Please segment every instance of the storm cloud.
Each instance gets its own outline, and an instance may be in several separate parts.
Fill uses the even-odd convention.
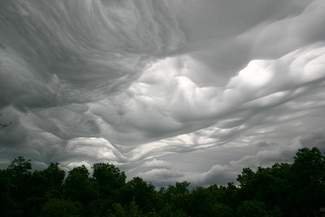
[[[302,0],[140,0],[136,1],[128,0],[1,0],[0,8],[0,123],[9,123],[8,127],[0,128],[0,160],[3,165],[17,155],[24,155],[41,166],[57,160],[66,168],[82,164],[90,165],[96,162],[111,162],[117,164],[131,176],[140,176],[159,185],[185,180],[198,184],[224,183],[235,180],[235,176],[243,167],[268,165],[276,161],[289,161],[296,150],[302,147],[314,145],[324,149],[325,109],[325,29],[325,2],[321,0],[308,1]]]

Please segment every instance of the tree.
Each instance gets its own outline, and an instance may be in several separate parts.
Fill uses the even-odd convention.
[[[215,203],[215,204],[211,206],[210,210],[211,214],[210,216],[219,217],[233,217],[235,214],[233,210],[228,206],[224,204],[220,203]]]
[[[59,164],[57,163],[51,163],[46,169],[39,171],[37,171],[37,170],[33,172],[32,181],[34,184],[33,188],[35,191],[35,193],[39,193],[40,194],[46,192],[49,194],[58,194],[61,189],[64,179],[65,175],[65,171],[59,168]]]
[[[39,216],[46,217],[79,217],[80,215],[81,210],[80,208],[80,204],[68,200],[56,199],[51,199],[45,203],[41,211],[41,215]]]
[[[220,217],[292,217],[319,216],[319,208],[325,206],[325,157],[317,148],[299,150],[294,158],[294,163],[277,163],[270,167],[260,167],[255,171],[246,167],[238,177],[238,186],[231,183],[223,186],[213,185],[206,187],[197,187],[193,189],[189,188],[190,183],[186,182],[177,183],[157,191],[154,186],[140,178],[136,177],[127,182],[125,174],[113,165],[104,163],[94,165],[94,172],[92,177],[85,166],[72,168],[64,181],[65,173],[58,164],[51,163],[46,169],[32,171],[31,161],[21,157],[14,159],[7,169],[0,170],[0,206],[1,216],[8,217],[32,217],[36,216],[49,217],[90,217],[183,217],[187,216],[196,217],[204,217],[209,216]]]
[[[190,196],[189,187],[190,183],[188,182],[177,182],[173,187],[172,185],[168,187],[164,194],[165,200],[170,204],[172,208],[181,210],[186,212],[189,208],[189,202]]]
[[[107,216],[116,217],[129,217],[127,216],[127,212],[124,208],[120,203],[114,203],[112,207],[112,210],[110,211],[110,215]]]
[[[16,211],[16,205],[15,201],[16,201],[12,196],[11,191],[12,191],[14,186],[12,186],[10,176],[8,172],[8,170],[0,170],[0,209],[3,216],[14,216],[14,212]]]
[[[31,164],[31,160],[26,160],[24,157],[20,156],[16,158],[15,158],[8,167],[8,172],[9,170],[11,174],[17,176],[21,176],[30,175],[31,173],[32,166]]]
[[[25,202],[26,206],[26,210],[24,216],[36,216],[42,208],[43,204],[50,199],[55,198],[59,198],[61,195],[62,186],[65,174],[65,172],[59,168],[58,164],[51,163],[46,169],[42,170],[35,170],[32,174],[30,180],[30,184],[28,188],[29,190],[29,195]]]
[[[144,216],[141,212],[139,208],[135,202],[136,201],[133,201],[125,206],[124,206],[119,203],[114,203],[111,210],[109,215],[107,216],[116,217],[142,217]]]
[[[185,217],[187,216],[186,213],[182,210],[178,208],[172,207],[170,204],[166,203],[165,203],[161,210],[159,212],[159,216],[162,217]]]
[[[129,203],[133,201],[140,207],[143,211],[148,212],[155,210],[155,208],[157,208],[158,201],[156,200],[158,199],[153,185],[149,184],[142,179],[138,177],[135,177],[127,183],[122,190],[122,197],[123,197],[122,201],[125,203]]]
[[[307,216],[313,213],[314,215],[318,213],[319,207],[325,206],[325,159],[321,152],[316,148],[309,149],[307,148],[303,148],[298,151],[295,156],[290,173],[290,181],[292,188],[290,192],[290,200],[292,203],[292,207],[297,207],[291,211],[298,216]]]
[[[84,204],[85,204],[90,201],[97,196],[94,187],[94,186],[89,176],[89,172],[87,168],[83,165],[79,167],[74,168],[70,171],[66,179],[63,187],[66,198],[76,201],[78,201]]]
[[[120,171],[117,167],[111,164],[105,163],[98,163],[93,165],[93,177],[99,192],[101,196],[115,198],[117,195],[119,191],[125,184],[126,177],[125,173]]]
[[[251,170],[253,169],[247,168],[245,168],[241,171],[243,172],[239,175],[238,176],[237,181],[239,182],[240,186],[245,188],[249,188],[255,177],[255,173]]]
[[[314,148],[311,149],[305,148],[298,150],[294,158],[294,162],[292,166],[292,174],[295,178],[299,178],[300,179],[296,180],[295,184],[300,185],[310,184],[317,185],[324,184],[325,180],[325,158],[319,150],[320,149]]]
[[[267,213],[265,205],[263,202],[252,200],[248,201],[243,201],[239,206],[237,210],[237,216],[244,217],[268,217],[268,213]]]
[[[28,205],[27,201],[31,196],[31,190],[30,186],[32,185],[31,180],[32,175],[31,171],[32,169],[31,160],[27,160],[23,157],[19,156],[12,161],[9,165],[6,171],[7,176],[8,180],[8,184],[7,189],[9,198],[12,200],[11,205],[13,206],[10,212],[16,215],[22,215],[26,209]]]

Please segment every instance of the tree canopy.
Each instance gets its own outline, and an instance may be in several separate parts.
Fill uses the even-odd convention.
[[[246,168],[238,175],[237,182],[226,185],[213,185],[205,187],[198,187],[190,188],[190,183],[186,182],[176,183],[167,187],[159,189],[139,177],[135,177],[127,181],[125,173],[112,164],[106,163],[94,164],[92,173],[84,166],[75,167],[67,173],[61,169],[59,163],[51,163],[45,170],[32,170],[31,161],[19,156],[5,169],[0,170],[0,212],[2,217],[189,217],[295,217],[320,216],[319,209],[325,206],[325,156],[316,148],[304,148],[297,152],[292,163],[277,163],[269,167],[264,168],[260,167],[256,170]]]

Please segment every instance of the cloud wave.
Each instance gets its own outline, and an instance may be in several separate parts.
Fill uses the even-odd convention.
[[[282,1],[228,0],[213,1],[129,0],[87,0],[55,1],[37,0],[18,1],[3,0],[0,4],[0,122],[11,123],[10,127],[0,128],[0,159],[7,160],[18,154],[25,155],[42,164],[58,160],[67,167],[84,163],[89,164],[100,161],[109,161],[118,164],[132,175],[139,175],[161,184],[194,176],[193,182],[202,184],[229,181],[238,170],[238,164],[260,163],[269,160],[269,154],[274,156],[270,161],[280,159],[284,150],[291,149],[293,141],[309,141],[316,134],[324,130],[323,120],[325,100],[325,33],[323,29],[325,23],[324,0],[311,1],[291,0]],[[228,146],[230,158],[221,163],[211,153],[217,154]],[[204,158],[194,168],[188,161]],[[237,150],[243,150],[241,154],[235,154]],[[254,148],[254,154],[248,152]],[[257,145],[266,143],[270,146]]]

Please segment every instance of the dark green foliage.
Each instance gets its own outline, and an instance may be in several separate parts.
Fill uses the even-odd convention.
[[[263,202],[257,201],[243,201],[239,206],[237,210],[237,216],[246,217],[266,217],[268,216],[266,207]]]
[[[235,215],[232,209],[233,208],[231,208],[227,205],[220,203],[215,203],[215,204],[211,206],[210,211],[212,215],[210,216],[221,217],[233,217]]]
[[[158,202],[158,195],[153,185],[149,184],[140,178],[139,177],[135,177],[126,184],[122,190],[122,194],[123,202],[125,203],[129,203],[133,201],[141,208],[141,210],[148,212],[153,211],[157,208]]]
[[[117,199],[119,195],[120,190],[125,184],[126,176],[123,171],[122,173],[118,168],[111,164],[99,163],[93,165],[93,178],[98,192],[100,197],[103,198],[109,199],[113,201]]]
[[[43,206],[41,210],[41,216],[44,217],[79,217],[80,215],[80,206],[78,203],[66,200],[58,199],[50,199],[50,200],[46,202]]]
[[[113,204],[111,214],[110,216],[115,217],[141,217],[143,216],[137,205],[133,200],[131,203],[124,206],[118,203]]]
[[[311,213],[317,213],[320,206],[325,207],[325,158],[317,148],[309,149],[305,148],[298,151],[295,157],[295,160],[290,171],[290,175],[289,179],[291,184],[290,195],[290,205],[298,207],[293,214],[299,213],[299,215],[303,215],[307,216]],[[302,203],[305,206],[301,206]]]
[[[32,176],[32,180],[33,186],[31,186],[31,190],[32,190],[34,196],[38,196],[42,197],[43,193],[47,192],[49,197],[59,196],[61,191],[61,187],[65,176],[65,172],[64,171],[60,169],[58,164],[51,163],[47,168],[41,171],[34,171]]]
[[[32,166],[30,160],[27,160],[22,157],[22,156],[20,156],[18,157],[12,161],[12,162],[8,167],[8,171],[10,171],[11,175],[17,176],[21,176],[22,177],[28,175],[30,175],[30,170],[31,172]]]
[[[96,192],[92,181],[89,176],[89,172],[87,168],[85,166],[81,166],[75,168],[70,171],[64,183],[63,188],[63,192],[66,198],[70,199],[71,200],[80,202],[85,204],[85,203],[89,202],[95,198],[96,198]]]
[[[276,163],[271,167],[254,170],[247,168],[237,177],[238,185],[230,183],[226,186],[212,185],[208,187],[198,187],[190,189],[190,183],[183,182],[158,190],[152,185],[137,177],[127,182],[125,174],[112,164],[102,163],[93,165],[93,176],[85,166],[77,167],[68,172],[67,177],[58,164],[50,164],[47,169],[32,171],[31,162],[21,157],[14,159],[7,169],[0,170],[0,217],[7,217],[189,217],[306,217],[311,216],[316,217],[320,216],[319,207],[325,207],[325,156],[316,148],[299,150],[296,155],[292,164],[284,163]]]

